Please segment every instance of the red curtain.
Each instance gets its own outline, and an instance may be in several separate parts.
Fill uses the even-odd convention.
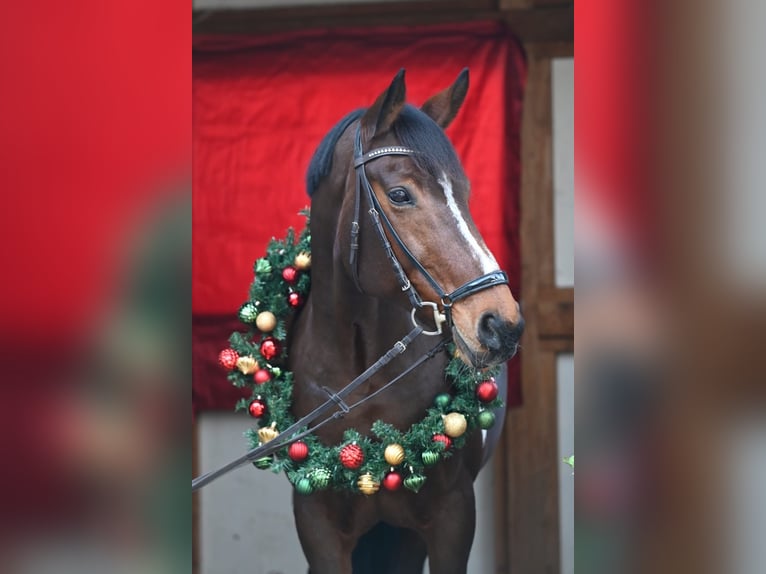
[[[406,68],[408,101],[416,105],[452,83],[463,66],[470,68],[470,88],[464,106],[448,132],[472,184],[471,209],[480,232],[509,276],[514,293],[518,298],[520,268],[518,238],[519,129],[525,67],[522,50],[506,30],[497,24],[475,24],[445,27],[393,28],[297,33],[254,39],[205,39],[196,41],[193,59],[193,277],[194,409],[231,409],[238,395],[215,364],[218,351],[225,346],[230,332],[240,327],[235,314],[247,295],[254,260],[263,254],[270,236],[282,236],[287,226],[300,227],[304,221],[296,213],[310,203],[305,191],[304,176],[311,155],[324,134],[348,111],[370,105],[402,67]],[[510,374],[512,403],[518,386],[518,361],[513,362]]]

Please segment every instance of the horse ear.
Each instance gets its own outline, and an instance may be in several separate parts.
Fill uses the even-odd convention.
[[[446,130],[457,114],[467,94],[469,83],[469,75],[468,68],[464,68],[460,73],[455,81],[451,86],[439,93],[433,96],[424,103],[421,110],[430,117],[441,127]]]
[[[365,141],[369,141],[372,137],[388,132],[401,111],[405,103],[405,71],[402,67],[393,79],[388,89],[379,96],[375,102],[365,113],[361,119],[362,136]]]

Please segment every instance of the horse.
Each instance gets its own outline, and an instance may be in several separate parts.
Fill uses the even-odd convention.
[[[311,200],[311,291],[291,330],[289,367],[294,373],[293,411],[296,418],[307,414],[372,364],[417,321],[438,337],[451,337],[463,362],[479,370],[505,362],[516,353],[523,326],[520,308],[468,211],[469,182],[444,129],[453,121],[467,95],[468,69],[463,70],[452,85],[430,98],[419,108],[405,102],[405,73],[402,69],[370,107],[349,113],[324,137],[309,163],[306,186]],[[428,470],[428,480],[420,492],[382,490],[373,496],[326,490],[306,495],[294,493],[293,510],[299,540],[312,574],[347,574],[360,571],[362,562],[375,563],[367,571],[421,573],[427,556],[432,574],[465,573],[475,530],[474,482],[482,463],[482,433],[476,428],[461,451]],[[420,418],[439,393],[450,392],[444,372],[449,356],[442,351],[425,364],[405,375],[397,384],[339,419],[316,429],[316,436],[325,444],[339,443],[348,427],[366,435],[378,418],[404,431]],[[428,351],[434,342],[430,336],[414,339],[397,360],[385,366],[351,394],[350,403],[370,395],[403,371],[402,366]],[[446,320],[441,336],[437,324]],[[367,551],[377,549],[372,559]]]

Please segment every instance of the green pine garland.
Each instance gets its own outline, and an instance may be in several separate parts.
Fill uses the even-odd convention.
[[[364,436],[352,428],[346,431],[340,444],[327,446],[312,434],[304,438],[309,453],[307,459],[297,462],[288,457],[288,447],[279,450],[275,455],[254,461],[256,467],[285,473],[298,491],[305,494],[327,488],[360,492],[360,476],[379,484],[390,471],[399,473],[406,488],[417,492],[426,480],[426,468],[463,447],[470,432],[477,427],[488,428],[495,422],[492,410],[503,406],[499,398],[483,404],[476,396],[476,386],[496,374],[497,368],[481,371],[470,368],[454,355],[454,347],[449,346],[453,355],[444,372],[452,383],[451,393],[437,396],[433,405],[425,411],[422,419],[403,432],[378,419],[372,426],[372,436]],[[283,269],[296,265],[296,257],[310,255],[309,212],[305,210],[300,213],[307,217],[307,225],[297,238],[291,227],[283,240],[272,239],[267,248],[266,256],[257,260],[254,267],[255,278],[250,288],[249,298],[240,309],[239,318],[250,327],[247,333],[234,332],[230,338],[230,346],[236,357],[252,357],[271,377],[266,383],[256,384],[253,373],[247,374],[232,364],[224,365],[231,369],[228,378],[237,387],[246,387],[252,389],[252,396],[237,403],[236,410],[246,410],[255,399],[266,404],[266,413],[258,419],[259,429],[250,429],[246,433],[252,449],[261,443],[257,430],[272,426],[278,430],[287,428],[296,421],[291,412],[293,374],[281,367],[287,356],[287,350],[281,344],[279,354],[270,361],[261,354],[261,342],[269,336],[281,343],[285,339],[295,309],[287,300],[293,291],[304,302],[310,288],[310,269],[299,269],[293,283],[288,283],[283,277]],[[449,413],[462,413],[467,423],[467,431],[460,436],[452,438],[448,448],[441,442],[434,440],[434,435],[446,433],[442,416]],[[353,471],[343,466],[339,459],[341,449],[354,441],[363,451],[364,463]],[[384,449],[391,444],[400,444],[405,453],[404,462],[393,467],[384,459]],[[258,314],[269,310],[277,319],[275,328],[269,333],[263,333],[255,325]]]

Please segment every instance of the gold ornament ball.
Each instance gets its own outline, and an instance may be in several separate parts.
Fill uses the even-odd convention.
[[[443,421],[446,434],[450,437],[455,438],[460,436],[467,430],[467,422],[464,414],[453,412],[443,416]]]
[[[392,466],[396,466],[400,464],[404,461],[405,456],[405,452],[402,446],[398,444],[391,444],[386,447],[384,452],[384,456],[385,460],[388,464]]]
[[[311,267],[311,255],[305,252],[301,252],[296,255],[294,261],[294,265],[297,269],[301,270],[305,270]]]
[[[251,356],[245,356],[239,358],[236,363],[237,368],[245,375],[250,375],[256,372],[259,368],[257,361]]]
[[[380,486],[378,482],[374,480],[370,473],[364,473],[358,480],[357,485],[360,491],[361,492],[366,495],[370,495],[374,494],[378,491]]]
[[[279,432],[276,428],[276,422],[272,422],[270,426],[259,429],[258,432],[259,439],[262,444],[265,444],[278,436]]]
[[[256,325],[259,330],[263,332],[271,332],[275,328],[277,324],[277,320],[275,316],[272,312],[268,311],[263,311],[257,315],[256,320]]]

